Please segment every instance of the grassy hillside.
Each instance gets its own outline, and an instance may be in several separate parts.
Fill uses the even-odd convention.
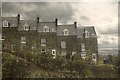
[[[30,53],[24,54],[26,53],[17,53],[3,52],[3,78],[90,78],[88,77],[95,78],[116,78],[117,76],[117,68],[116,70],[113,66],[107,65],[93,65],[89,64],[79,61],[66,61],[59,59],[53,59],[48,57],[44,55],[39,55]]]

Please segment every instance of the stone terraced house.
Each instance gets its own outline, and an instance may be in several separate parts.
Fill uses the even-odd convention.
[[[59,54],[60,55],[64,57],[66,56],[70,57],[72,55],[78,54],[84,59],[85,59],[87,54],[92,54],[92,59],[95,61],[97,61],[98,51],[97,37],[96,32],[94,26],[77,26],[77,24],[75,21],[73,24],[59,25],[58,26],[58,21],[56,18],[55,21],[47,22],[41,22],[38,16],[36,20],[21,20],[19,14],[15,17],[2,17],[2,49],[4,50],[8,50],[12,52],[22,52],[22,51],[26,52],[30,52],[38,54],[51,54],[55,57],[52,58],[56,58]]]

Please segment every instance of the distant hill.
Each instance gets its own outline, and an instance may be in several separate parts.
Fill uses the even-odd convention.
[[[112,55],[117,56],[118,54],[118,49],[108,48],[102,48],[104,49],[99,49],[98,52],[99,55],[106,55],[104,56],[108,55]]]

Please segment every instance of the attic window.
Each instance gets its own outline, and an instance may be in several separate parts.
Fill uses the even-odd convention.
[[[8,27],[8,21],[4,20],[3,23],[3,27]]]
[[[69,34],[69,30],[68,29],[64,29],[63,32],[63,33],[64,36],[68,36]]]
[[[43,28],[43,32],[49,32],[49,27],[48,26],[44,26]]]
[[[85,38],[89,38],[89,33],[86,29],[85,32]]]
[[[24,30],[28,31],[29,30],[29,26],[26,22],[23,26],[24,26]]]

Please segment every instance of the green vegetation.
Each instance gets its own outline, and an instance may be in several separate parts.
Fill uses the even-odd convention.
[[[77,56],[75,56],[69,60],[65,61],[67,60],[59,58],[57,59],[53,59],[51,55],[46,55],[34,54],[34,55],[31,53],[19,53],[3,52],[3,78],[35,78],[116,78],[117,76],[117,69],[112,66],[108,65],[98,65],[92,64],[85,62],[83,62],[81,58]]]

